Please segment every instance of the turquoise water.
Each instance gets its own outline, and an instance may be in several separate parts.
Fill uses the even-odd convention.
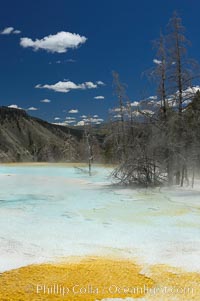
[[[10,166],[2,165],[0,169],[0,267],[1,271],[33,263],[51,261],[72,256],[98,255],[126,257],[135,259],[144,264],[165,263],[186,268],[190,270],[196,270],[200,265],[196,264],[200,261],[200,230],[199,208],[197,204],[200,195],[193,192],[189,193],[176,191],[161,192],[154,190],[139,190],[123,189],[112,185],[110,174],[112,169],[103,167],[95,167],[93,176],[91,177],[75,168],[57,165],[35,166]]]

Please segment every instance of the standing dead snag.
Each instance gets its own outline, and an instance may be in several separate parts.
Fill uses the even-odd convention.
[[[63,149],[63,153],[64,153],[67,160],[71,162],[76,160],[77,158],[77,147],[78,143],[75,138],[71,135],[70,130],[71,129],[68,129],[68,133],[65,141]]]
[[[90,176],[92,176],[92,163],[94,158],[93,153],[93,142],[92,129],[91,120],[92,119],[88,118],[88,121],[84,123],[84,139],[86,144],[86,148],[88,163],[88,171]]]
[[[172,164],[173,160],[173,152],[171,149],[169,134],[169,118],[168,89],[168,75],[169,63],[166,51],[166,39],[161,32],[159,39],[154,41],[154,46],[157,50],[156,56],[156,60],[154,60],[156,66],[151,74],[158,84],[157,93],[157,100],[160,101],[160,109],[158,113],[158,117],[160,130],[164,135],[166,140],[165,146],[166,150],[165,149],[166,161],[166,167],[168,179],[168,182],[170,185],[173,184],[173,168]]]
[[[178,121],[178,126],[177,130],[178,132],[176,145],[178,146],[177,152],[176,173],[176,185],[183,184],[185,165],[181,158],[181,154],[184,147],[183,143],[184,143],[182,138],[183,126],[182,114],[183,108],[183,96],[184,88],[186,88],[189,83],[183,84],[189,80],[187,71],[183,68],[186,60],[186,45],[187,41],[184,35],[185,30],[182,24],[182,20],[175,12],[169,22],[168,27],[170,31],[168,36],[168,40],[169,48],[168,48],[170,63],[171,61],[170,79],[173,84],[175,83],[173,92],[175,96],[176,103],[178,97],[178,110],[179,116],[177,117]]]
[[[164,120],[167,120],[168,98],[167,100],[167,81],[168,61],[166,52],[165,39],[165,38],[161,32],[160,35],[159,39],[154,41],[154,47],[157,49],[156,58],[154,61],[156,65],[156,66],[151,73],[151,74],[158,84],[157,92],[158,96],[158,100],[160,100],[161,106],[161,113],[163,113]]]
[[[186,136],[187,145],[188,149],[187,154],[187,160],[189,161],[191,169],[190,169],[192,177],[191,185],[194,186],[195,172],[199,170],[200,166],[200,156],[199,152],[200,146],[200,130],[199,132],[200,124],[200,91],[198,90],[192,100],[185,109],[184,116],[185,123],[188,125],[185,132]]]
[[[189,43],[185,36],[185,28],[183,27],[181,18],[175,12],[169,22],[168,27],[169,32],[168,37],[168,55],[170,64],[169,73],[169,79],[172,85],[171,88],[174,98],[178,105],[178,111],[177,122],[178,120],[177,129],[177,138],[176,145],[177,151],[176,174],[176,184],[183,186],[184,178],[186,178],[187,173],[187,169],[186,158],[187,154],[185,152],[186,147],[184,137],[184,123],[183,116],[184,102],[193,96],[192,93],[187,93],[191,95],[185,95],[185,91],[191,86],[194,75],[194,68],[196,64],[194,60],[188,59],[187,54],[187,46]]]
[[[118,149],[117,149],[120,159],[121,157],[122,161],[126,154],[126,140],[125,121],[125,111],[124,100],[126,96],[125,95],[125,89],[124,85],[120,82],[119,74],[117,72],[113,71],[112,76],[113,74],[113,84],[115,93],[118,99],[118,105],[119,105],[117,114],[118,113],[120,117],[120,119],[117,123],[118,131]]]

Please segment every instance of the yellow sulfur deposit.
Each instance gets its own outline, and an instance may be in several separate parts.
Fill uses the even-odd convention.
[[[0,301],[49,300],[77,300],[92,301],[101,300],[107,298],[119,298],[124,299],[129,297],[136,298],[141,298],[145,296],[145,300],[182,300],[186,300],[190,301],[199,299],[195,292],[187,292],[183,295],[176,291],[172,292],[171,288],[175,286],[181,290],[182,287],[197,287],[199,282],[199,274],[193,273],[185,273],[163,266],[156,266],[148,268],[148,277],[142,272],[142,268],[130,261],[101,258],[87,258],[85,259],[62,263],[32,265],[3,273],[0,277]],[[163,287],[163,291],[159,290],[158,287]],[[168,289],[164,292],[164,287]]]
[[[156,265],[151,267],[148,275],[154,280],[156,284],[149,292],[146,297],[145,301],[200,301],[200,274],[192,272],[184,272],[180,269],[175,268],[164,265]]]
[[[140,273],[140,268],[132,262],[126,261],[116,261],[108,259],[95,258],[95,259],[90,258],[78,262],[55,264],[46,264],[29,266],[3,273],[0,279],[0,300],[11,300],[15,301],[24,300],[82,300],[86,301],[93,300],[100,300],[107,297],[131,297],[129,296],[139,297],[143,296],[145,292],[139,291],[133,291],[133,287],[139,287],[145,284],[151,288],[154,282]]]

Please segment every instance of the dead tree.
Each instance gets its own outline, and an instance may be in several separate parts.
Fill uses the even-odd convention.
[[[93,148],[93,143],[92,126],[90,116],[87,121],[87,122],[84,123],[84,140],[86,145],[86,149],[88,164],[88,171],[90,176],[92,176],[92,164],[94,159]]]
[[[75,138],[71,134],[69,129],[68,132],[66,139],[64,143],[63,151],[64,155],[70,162],[75,161],[76,161],[77,157],[77,147],[78,143]]]
[[[126,96],[125,95],[125,85],[123,85],[120,81],[119,75],[117,72],[113,71],[112,76],[113,74],[113,83],[114,91],[118,99],[118,105],[117,112],[120,117],[120,121],[119,119],[117,123],[116,121],[117,130],[118,134],[117,132],[118,137],[117,138],[118,142],[118,146],[117,151],[118,149],[119,158],[123,159],[125,157],[126,153],[126,140],[125,121],[125,105],[124,101]]]

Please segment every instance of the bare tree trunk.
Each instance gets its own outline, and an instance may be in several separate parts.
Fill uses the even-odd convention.
[[[181,177],[181,187],[183,187],[185,175],[185,165],[182,166]]]
[[[181,174],[179,169],[177,172],[176,170],[176,185],[180,185],[180,178]]]
[[[194,188],[194,184],[195,176],[195,168],[193,167],[192,180],[192,188]]]
[[[93,157],[92,140],[91,128],[91,124],[89,122],[88,129],[87,129],[85,124],[84,129],[84,135],[86,140],[87,150],[88,164],[88,168],[89,176],[92,176],[92,167]]]
[[[173,178],[174,178],[173,173],[173,156],[172,151],[171,153],[168,147],[167,149],[167,167],[168,183],[169,185],[173,185],[173,181],[174,183]]]

